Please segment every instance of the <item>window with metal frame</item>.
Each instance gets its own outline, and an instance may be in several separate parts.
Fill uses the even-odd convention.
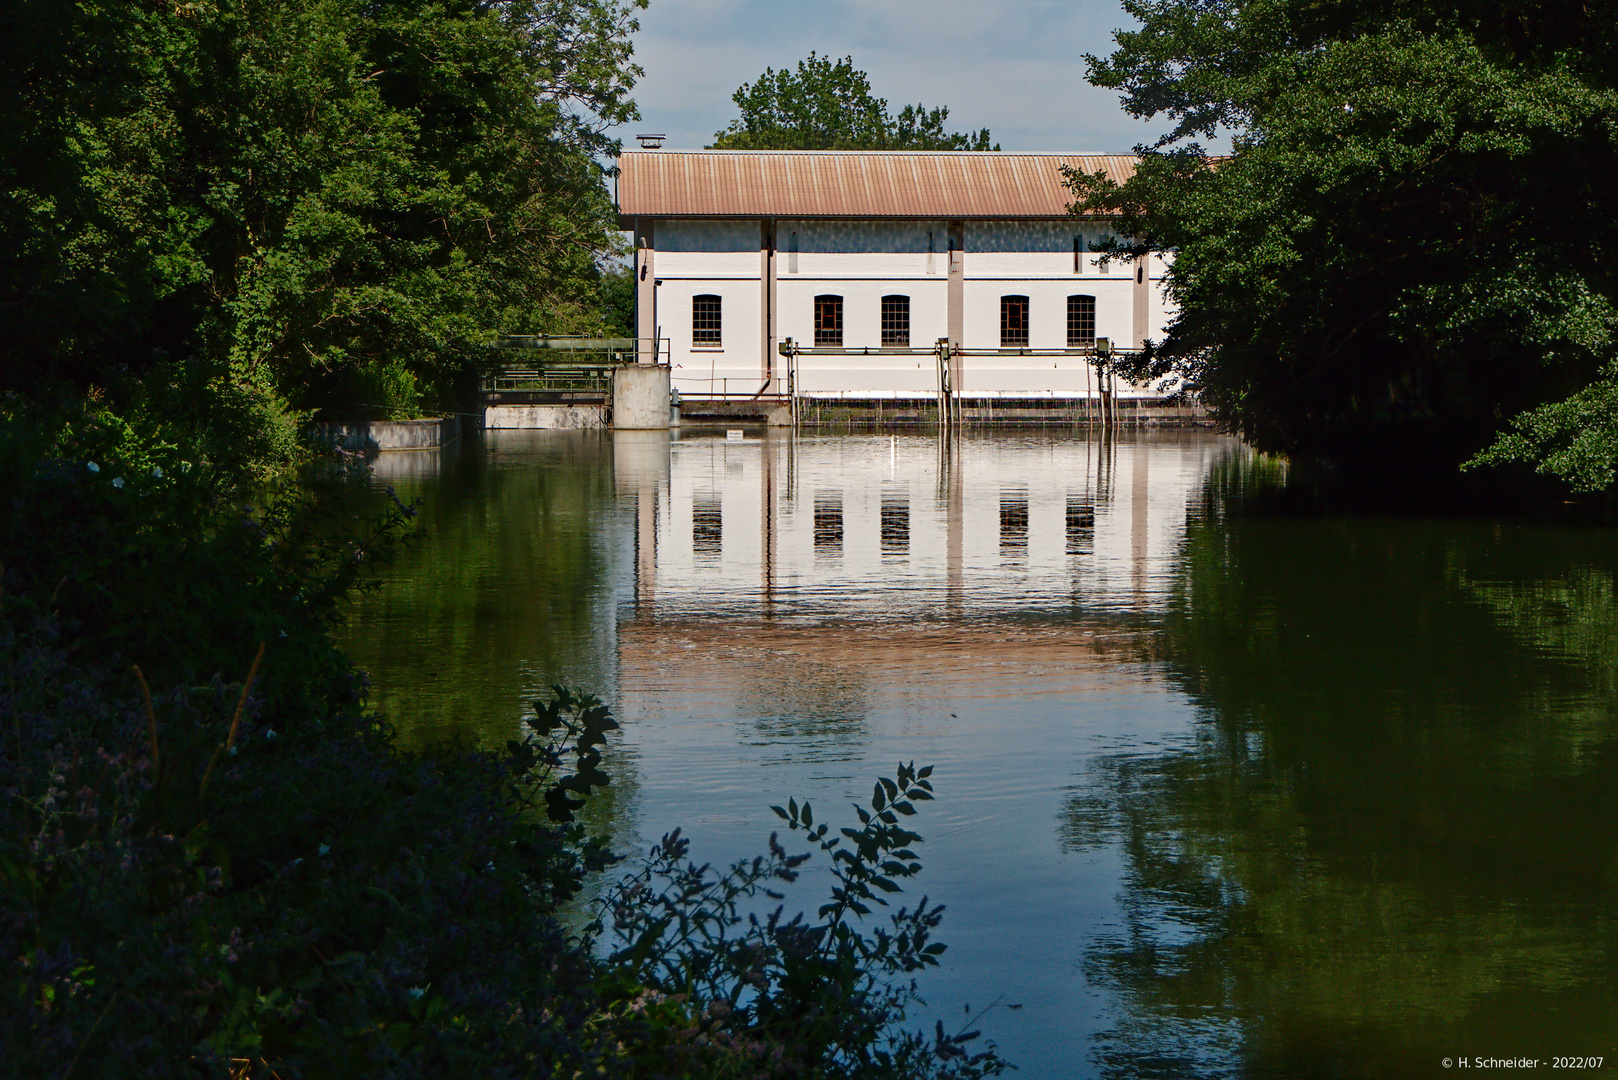
[[[888,295],[881,298],[881,346],[908,348],[910,340],[910,297],[903,295]]]
[[[843,343],[843,297],[838,295],[817,295],[814,300],[814,347],[841,347]]]
[[[716,348],[722,345],[722,313],[721,297],[712,293],[693,296],[692,319],[692,343],[694,347]]]
[[[1088,295],[1072,295],[1067,298],[1067,347],[1072,348],[1094,348],[1096,333],[1095,310],[1095,297]]]
[[[1029,297],[1025,295],[1010,295],[1001,297],[1001,348],[1025,348],[1029,346]]]

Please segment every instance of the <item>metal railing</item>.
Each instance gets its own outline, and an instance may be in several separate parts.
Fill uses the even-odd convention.
[[[791,394],[789,379],[787,391],[769,389],[772,383],[780,383],[779,379],[764,380],[757,376],[747,377],[714,377],[706,378],[681,372],[679,380],[683,397],[708,401],[769,401],[786,400]],[[689,390],[690,384],[707,384],[708,390]],[[734,390],[729,386],[732,381],[738,385]]]
[[[651,363],[668,354],[667,339],[596,337],[577,335],[511,335],[495,341],[494,348],[514,354],[511,362],[498,362],[485,371],[480,381],[484,394],[511,394],[563,400],[605,399],[611,395],[611,373],[614,367],[636,363],[638,358],[650,357]]]
[[[1085,410],[1103,425],[1115,426],[1120,423],[1119,402],[1116,377],[1110,369],[1110,360],[1139,350],[1115,349],[1108,338],[1096,338],[1090,346],[1057,349],[1024,347],[969,349],[952,345],[947,338],[941,338],[929,349],[901,347],[805,347],[789,337],[778,344],[778,351],[787,361],[788,391],[795,425],[798,417],[797,365],[799,356],[860,356],[883,355],[914,356],[932,355],[935,359],[937,414],[941,425],[952,427],[962,423],[964,402],[958,390],[960,372],[959,359],[969,357],[1081,357],[1096,378],[1095,391],[1087,390],[1082,398]]]
[[[485,374],[481,384],[485,393],[532,393],[553,394],[610,392],[612,363],[607,365],[540,367],[504,367]]]

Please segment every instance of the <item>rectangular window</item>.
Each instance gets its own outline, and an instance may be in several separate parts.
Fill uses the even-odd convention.
[[[834,295],[821,295],[814,298],[814,347],[841,347],[843,343],[843,297]]]
[[[1067,347],[1072,348],[1093,348],[1095,344],[1095,297],[1087,295],[1072,295],[1067,298]]]
[[[908,347],[910,338],[910,310],[909,297],[901,295],[888,295],[881,299],[881,346],[886,347]]]
[[[1012,295],[1001,297],[1001,348],[1026,348],[1029,344],[1029,298],[1025,296]]]
[[[721,297],[713,294],[693,296],[692,335],[692,343],[694,347],[703,347],[716,348],[721,346]]]

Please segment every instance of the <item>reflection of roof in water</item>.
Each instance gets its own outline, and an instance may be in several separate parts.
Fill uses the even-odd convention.
[[[857,683],[888,687],[925,680],[930,689],[951,688],[972,697],[971,684],[982,684],[984,695],[1003,694],[1020,670],[1038,678],[1038,685],[1028,684],[1025,692],[1042,696],[1088,690],[1105,691],[1124,681],[1139,682],[1144,674],[1119,669],[1118,662],[1145,657],[1141,631],[1091,622],[1020,624],[1005,620],[977,620],[953,622],[761,620],[709,622],[698,619],[628,619],[618,626],[618,655],[625,684],[670,685],[715,677],[714,669],[749,664],[765,675],[788,676],[797,668],[835,669],[853,676]],[[778,682],[780,694],[792,692],[789,677]]]

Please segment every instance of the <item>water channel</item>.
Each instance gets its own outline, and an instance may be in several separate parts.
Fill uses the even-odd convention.
[[[1026,1077],[1437,1077],[1444,1058],[1598,1056],[1618,1067],[1618,532],[1509,522],[1290,518],[1240,512],[1247,494],[1279,479],[1279,467],[1210,432],[1126,432],[1103,443],[1078,432],[972,435],[949,447],[930,436],[494,432],[457,448],[380,456],[375,480],[421,502],[426,537],[355,610],[348,644],[371,672],[374,701],[411,740],[457,735],[491,746],[516,735],[529,701],[555,681],[594,690],[624,725],[608,759],[616,784],[590,813],[629,852],[682,825],[699,859],[722,863],[761,852],[776,820],[767,807],[793,794],[839,825],[897,760],[934,764],[938,799],[916,819],[925,869],[915,890],[947,905],[944,966],[924,979],[927,1026],[993,1005],[979,1022]],[[812,912],[827,879],[808,873],[788,900]]]

